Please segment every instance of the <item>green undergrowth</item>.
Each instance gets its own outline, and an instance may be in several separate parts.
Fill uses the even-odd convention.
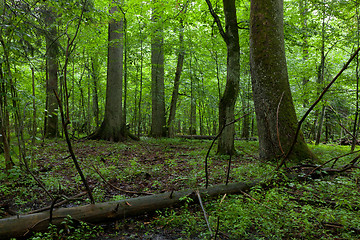
[[[148,234],[155,229],[175,234],[175,228],[177,239],[209,239],[217,233],[219,239],[360,239],[360,219],[358,199],[360,198],[359,188],[360,170],[356,169],[347,172],[330,175],[325,172],[318,171],[317,177],[298,180],[286,178],[287,170],[274,176],[277,163],[262,162],[257,155],[258,144],[254,141],[236,141],[235,145],[237,154],[231,157],[231,166],[229,182],[245,181],[262,178],[269,180],[265,186],[258,186],[243,194],[221,196],[217,199],[203,199],[204,207],[208,216],[211,232],[206,223],[203,211],[197,202],[193,202],[189,199],[184,199],[185,204],[176,208],[157,211],[155,215],[146,220],[147,227],[141,227],[142,234]],[[140,142],[129,141],[121,143],[112,143],[104,141],[73,141],[74,151],[91,188],[96,202],[119,200],[141,196],[143,192],[155,193],[192,188],[205,187],[205,177],[204,160],[211,142],[210,140],[164,139],[143,138]],[[31,156],[28,161],[32,171],[41,181],[49,193],[55,196],[73,196],[84,190],[81,180],[68,153],[66,144],[62,139],[41,141],[27,151]],[[0,212],[3,217],[7,216],[6,205],[18,213],[23,213],[52,204],[51,200],[20,163],[7,174],[1,170],[0,178]],[[226,183],[227,170],[230,157],[216,155],[216,144],[210,153],[208,160],[209,183],[212,185]],[[350,146],[327,145],[309,146],[318,155],[322,163],[350,152]],[[353,154],[330,162],[325,167],[340,167],[347,164],[357,155]],[[128,231],[135,231],[145,223],[139,223],[129,230],[125,220],[122,232],[113,233],[117,236],[133,235]],[[69,207],[89,203],[89,199],[85,196],[69,202],[61,207]],[[73,230],[73,234],[80,234],[74,230],[92,232],[93,227],[77,225]],[[51,234],[59,234],[59,229],[49,229],[48,235],[40,235],[51,240]],[[112,186],[129,191],[123,193]],[[295,172],[299,175],[306,175],[301,172]]]

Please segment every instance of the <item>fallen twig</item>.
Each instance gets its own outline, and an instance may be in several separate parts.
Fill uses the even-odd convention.
[[[198,198],[199,202],[203,212],[205,220],[207,224],[211,237],[213,236],[212,232],[207,216],[207,214],[204,208],[201,198],[199,191],[200,190],[196,190],[196,194]]]

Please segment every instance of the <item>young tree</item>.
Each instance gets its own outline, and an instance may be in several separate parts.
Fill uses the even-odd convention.
[[[125,139],[125,130],[122,115],[122,86],[123,64],[123,21],[121,17],[119,20],[119,11],[115,0],[110,10],[112,17],[109,23],[108,28],[108,51],[107,74],[106,98],[104,119],[99,129],[89,137],[92,139],[102,139],[116,142]]]
[[[175,134],[174,130],[174,123],[176,112],[176,108],[177,104],[180,81],[185,54],[184,45],[184,28],[183,19],[180,19],[179,24],[180,22],[179,39],[179,46],[177,63],[174,81],[174,83],[171,101],[170,110],[167,126],[168,126],[168,136],[173,138]]]
[[[297,119],[289,85],[285,52],[283,26],[283,0],[251,0],[250,27],[250,58],[253,94],[257,123],[258,129],[260,158],[267,160],[274,160],[285,154],[289,149],[294,139],[297,126]],[[316,159],[315,155],[310,151],[305,142],[302,134],[299,134],[296,144],[290,156],[291,161],[297,162],[312,161]]]
[[[240,66],[240,50],[238,29],[235,0],[223,0],[224,13],[225,17],[225,32],[223,29],[219,18],[214,11],[209,0],[206,0],[210,10],[218,26],[221,35],[226,43],[227,49],[227,79],[225,89],[219,104],[219,128],[220,130],[227,124],[234,121],[234,110],[236,101],[238,96],[239,88]],[[233,124],[226,126],[219,138],[218,147],[218,154],[232,154],[235,152],[234,143],[235,128]]]

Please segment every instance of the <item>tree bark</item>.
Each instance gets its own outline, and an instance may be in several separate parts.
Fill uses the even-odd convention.
[[[250,59],[252,82],[253,94],[257,123],[259,142],[259,150],[260,158],[266,160],[272,160],[277,159],[286,153],[289,149],[294,139],[298,124],[289,84],[288,77],[285,53],[283,26],[283,0],[251,0],[250,27]],[[312,161],[316,159],[315,155],[310,151],[305,142],[302,133],[299,133],[295,147],[289,157],[292,161],[297,162]]]
[[[60,225],[64,218],[69,215],[74,219],[80,221],[84,221],[88,223],[97,223],[139,215],[160,209],[167,208],[186,202],[186,200],[181,200],[185,197],[190,197],[196,202],[197,197],[194,190],[181,190],[183,191],[171,192],[167,192],[155,195],[102,203],[69,208],[65,208],[55,209],[52,214],[52,224],[56,225]],[[49,211],[26,215],[20,215],[8,218],[0,219],[0,236],[3,238],[22,237],[30,232],[47,230],[49,223]],[[225,194],[233,194],[248,190],[252,187],[259,184],[260,180],[254,180],[254,181],[243,183],[233,183],[226,185],[219,185],[211,186],[206,189],[201,189],[200,192],[201,197],[213,197]]]
[[[235,151],[234,144],[235,126],[232,124],[228,126],[224,129],[222,128],[228,123],[234,121],[234,110],[239,91],[240,63],[240,50],[238,30],[236,10],[235,0],[223,0],[225,20],[225,31],[223,30],[220,19],[213,9],[210,1],[206,0],[210,11],[219,29],[219,31],[225,42],[227,47],[227,79],[225,89],[219,103],[219,132],[223,129],[223,131],[219,138],[217,154],[233,154]]]
[[[155,6],[152,18],[154,26],[154,30],[153,35],[151,39],[151,73],[152,83],[151,87],[152,101],[152,111],[151,134],[154,137],[165,137],[166,135],[165,105],[164,82],[164,52],[163,45],[164,39],[163,35],[162,22],[158,13]]]
[[[227,80],[224,92],[219,104],[219,130],[228,123],[234,121],[234,111],[235,105],[238,95],[239,89],[240,67],[240,51],[238,30],[235,0],[223,0],[224,8],[226,30],[225,35],[225,40],[227,47]],[[217,150],[219,154],[233,154],[235,151],[234,145],[235,125],[231,124],[224,129],[218,140],[218,148]]]
[[[177,103],[179,86],[180,84],[180,78],[181,76],[185,52],[183,44],[184,39],[183,30],[184,26],[183,25],[183,21],[181,18],[180,22],[179,43],[179,50],[177,63],[175,75],[174,83],[171,102],[170,109],[170,111],[167,125],[168,127],[168,136],[170,137],[174,137],[175,133],[175,128],[174,123],[176,112]]]
[[[110,21],[108,29],[108,51],[107,74],[106,99],[104,119],[99,129],[94,134],[89,137],[92,139],[102,139],[117,142],[125,139],[125,130],[122,115],[122,87],[123,65],[123,20],[114,19]],[[118,10],[117,6],[112,6],[110,10],[110,14],[115,14]]]
[[[194,75],[192,74],[192,70],[190,70],[190,111],[189,134],[192,135],[196,135],[197,130],[197,126],[196,107],[196,102],[194,86]],[[191,66],[190,67],[191,69]],[[195,77],[196,79],[196,76]]]
[[[57,58],[58,54],[58,50],[57,31],[55,24],[55,15],[52,11],[48,9],[45,13],[45,22],[49,25],[50,29],[46,37],[46,45],[47,51],[46,55],[47,67],[47,87],[46,92],[47,104],[46,115],[45,138],[52,138],[58,136],[58,113],[57,111],[58,107],[58,103],[53,91],[58,91],[58,60]]]

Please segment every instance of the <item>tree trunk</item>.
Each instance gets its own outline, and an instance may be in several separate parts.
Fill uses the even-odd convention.
[[[321,112],[319,119],[317,128],[316,137],[315,145],[318,145],[319,144],[321,139],[322,131],[324,120],[326,110],[326,106],[323,106]]]
[[[140,137],[141,131],[142,116],[141,111],[142,101],[143,83],[143,42],[142,27],[139,19],[139,26],[140,44],[140,87],[139,94],[138,109],[138,113],[137,132],[137,136]]]
[[[114,18],[110,22],[108,28],[108,51],[107,74],[106,99],[104,119],[99,129],[94,134],[89,137],[92,139],[102,139],[116,142],[124,140],[125,136],[122,115],[122,86],[123,64],[123,45],[122,41],[123,37],[123,19],[118,20]],[[110,10],[110,14],[115,14],[118,10],[116,6],[112,6]]]
[[[56,98],[54,94],[54,91],[58,92],[58,60],[57,58],[58,54],[58,50],[57,31],[55,24],[55,14],[51,10],[47,10],[45,14],[45,22],[50,25],[50,30],[46,38],[46,44],[47,52],[46,56],[47,62],[47,87],[46,92],[47,104],[46,115],[45,138],[51,138],[58,136],[58,103]]]
[[[32,136],[31,140],[32,144],[30,145],[34,146],[37,133],[37,111],[36,104],[35,87],[35,82],[34,69],[32,66],[31,70],[32,74],[32,93],[33,101],[32,99],[33,111],[33,117],[32,122],[33,120],[32,127]]]
[[[168,129],[168,136],[170,137],[174,137],[175,133],[174,131],[175,129],[174,123],[175,119],[177,103],[179,86],[180,84],[180,78],[181,76],[185,52],[183,44],[184,39],[183,30],[184,26],[183,25],[183,21],[181,18],[180,22],[179,43],[179,48],[178,57],[175,75],[174,84],[172,95],[171,103],[170,107],[170,111],[167,125]]]
[[[98,95],[98,88],[97,86],[99,77],[98,68],[98,61],[97,57],[95,58],[91,58],[92,80],[93,85],[92,89],[92,109],[93,115],[95,119],[95,125],[97,129],[99,126],[99,114]]]
[[[139,215],[156,210],[171,207],[188,201],[181,200],[187,197],[192,198],[194,202],[198,202],[197,197],[194,190],[184,190],[175,192],[167,192],[155,195],[135,198],[117,201],[86,205],[77,207],[56,209],[53,211],[52,224],[61,226],[61,222],[69,215],[74,219],[88,223],[96,223],[110,221],[117,219]],[[21,237],[31,232],[47,230],[49,223],[49,211],[45,212],[25,215],[20,215],[8,218],[0,219],[0,236],[4,238]],[[199,194],[203,197],[213,197],[226,194],[233,194],[248,190],[252,187],[257,185],[261,182],[255,179],[254,181],[243,183],[233,183],[226,185],[218,185],[199,190]]]
[[[307,62],[308,60],[309,54],[308,47],[309,49],[308,38],[308,22],[307,24],[308,11],[307,0],[299,0],[299,7],[301,22],[301,28],[302,32],[301,36],[302,42],[302,58],[303,62]],[[309,95],[310,91],[308,86],[307,85],[309,81],[309,77],[306,70],[306,72],[302,73],[305,75],[302,77],[303,97],[303,107],[307,107],[309,103]]]
[[[240,66],[240,51],[238,30],[235,0],[223,0],[226,30],[224,38],[227,46],[227,80],[224,92],[219,104],[219,131],[228,123],[234,121],[234,110],[236,101],[238,96],[239,88]],[[234,123],[224,128],[223,133],[219,137],[217,150],[219,154],[232,154],[235,152],[234,143],[235,128]]]
[[[355,118],[353,128],[353,137],[351,147],[351,149],[352,153],[355,149],[357,140],[358,133],[358,129],[359,127],[358,125],[359,119],[358,121],[359,115],[359,57],[357,54],[356,59],[356,68],[355,72],[356,84],[356,101],[355,114]],[[359,7],[359,3],[360,2],[356,1],[356,11],[357,29],[357,33],[356,31],[357,37],[357,46],[359,49],[360,43],[360,35],[359,37],[360,25]]]
[[[152,137],[165,137],[166,135],[165,105],[164,84],[164,54],[163,43],[164,41],[162,25],[159,14],[155,8],[154,10],[152,18],[155,30],[151,39],[151,73],[152,83],[151,87],[152,101],[152,111],[151,132]]]
[[[190,108],[190,119],[189,134],[192,135],[196,135],[196,131],[197,127],[196,124],[196,102],[194,86],[194,77],[192,73],[192,70],[190,70]]]
[[[127,40],[127,22],[125,15],[124,16],[124,34],[123,32],[124,38],[124,90],[123,109],[123,124],[126,130],[128,130],[126,126],[127,124],[127,106],[128,80],[127,75],[128,71],[127,66],[128,45]]]
[[[289,85],[285,53],[283,26],[283,0],[251,0],[250,27],[250,60],[254,103],[256,115],[259,140],[259,150],[260,158],[266,160],[272,160],[277,159],[286,153],[289,149],[294,139],[297,126],[297,119]],[[292,153],[289,157],[292,161],[297,162],[311,161],[316,159],[315,155],[310,151],[305,142],[302,133],[300,133]]]

